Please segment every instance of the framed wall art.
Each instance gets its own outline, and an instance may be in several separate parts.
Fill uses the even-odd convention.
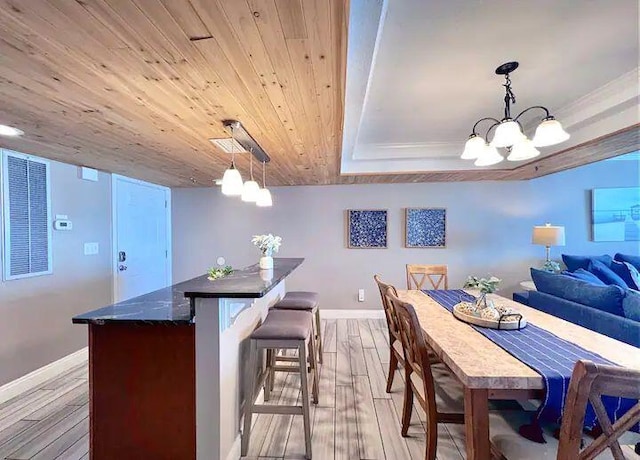
[[[347,210],[347,247],[360,249],[367,248],[387,248],[388,238],[388,215],[387,210]]]
[[[446,248],[446,209],[442,208],[405,208],[405,247],[410,248]]]

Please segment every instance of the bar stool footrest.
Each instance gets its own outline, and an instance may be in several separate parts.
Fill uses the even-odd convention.
[[[272,414],[279,415],[303,415],[303,410],[302,406],[296,406],[274,405],[258,404],[260,405],[253,405],[252,409],[252,413]]]

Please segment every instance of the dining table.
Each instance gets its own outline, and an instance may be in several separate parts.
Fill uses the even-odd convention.
[[[492,455],[500,458],[500,453],[491,445],[489,429],[489,400],[541,400],[545,394],[545,382],[540,374],[476,330],[473,326],[454,317],[452,313],[422,291],[416,290],[401,290],[399,296],[402,300],[413,305],[428,344],[439,358],[452,372],[464,389],[464,413],[467,460],[488,460]],[[621,366],[640,370],[640,350],[633,346],[495,294],[488,294],[486,298],[498,306],[504,306],[512,308],[523,315],[528,322],[615,363]],[[473,291],[466,291],[473,296],[478,294]]]

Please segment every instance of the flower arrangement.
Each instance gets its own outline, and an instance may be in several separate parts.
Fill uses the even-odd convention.
[[[230,266],[226,266],[223,268],[217,268],[213,267],[209,268],[208,273],[208,279],[211,280],[215,280],[229,275],[233,272],[233,268]]]
[[[502,280],[492,275],[490,278],[479,278],[475,276],[469,276],[466,281],[463,287],[466,289],[478,289],[481,294],[477,301],[477,305],[483,304],[486,308],[487,304],[486,295],[490,293],[495,293],[498,289],[498,285]]]
[[[254,235],[252,238],[252,242],[262,253],[264,257],[271,257],[275,251],[277,253],[282,242],[282,238],[274,235],[270,233],[265,235]]]

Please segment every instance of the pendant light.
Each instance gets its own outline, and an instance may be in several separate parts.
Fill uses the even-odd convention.
[[[461,156],[462,159],[477,160],[473,163],[477,166],[487,166],[498,163],[505,158],[495,149],[506,148],[509,152],[508,161],[522,161],[537,157],[540,153],[536,147],[545,147],[555,145],[568,140],[570,136],[544,106],[531,106],[512,118],[511,109],[516,100],[511,83],[510,74],[518,68],[519,63],[514,61],[503,64],[496,69],[495,74],[505,76],[504,116],[501,120],[491,117],[486,117],[478,120],[472,128],[472,132],[465,144],[464,150]],[[523,133],[522,126],[519,120],[524,114],[534,110],[545,112],[544,116],[538,125],[532,141]],[[492,122],[483,139],[476,130],[479,124],[485,121]],[[495,128],[493,138],[489,141],[489,133]],[[485,147],[485,138],[489,145]]]
[[[235,163],[235,153],[234,146],[235,142],[233,125],[231,128],[232,141],[231,148],[231,167],[224,172],[222,183],[222,194],[229,196],[241,196],[243,192],[243,182],[240,173],[236,168]]]
[[[251,202],[255,203],[257,201],[260,188],[259,184],[254,180],[253,173],[253,152],[251,149],[250,154],[250,179],[244,182],[243,189],[241,197],[242,201],[247,202]]]
[[[263,161],[263,188],[260,189],[257,196],[256,205],[259,207],[271,207],[273,204],[272,197],[270,191],[266,187],[266,162]]]

